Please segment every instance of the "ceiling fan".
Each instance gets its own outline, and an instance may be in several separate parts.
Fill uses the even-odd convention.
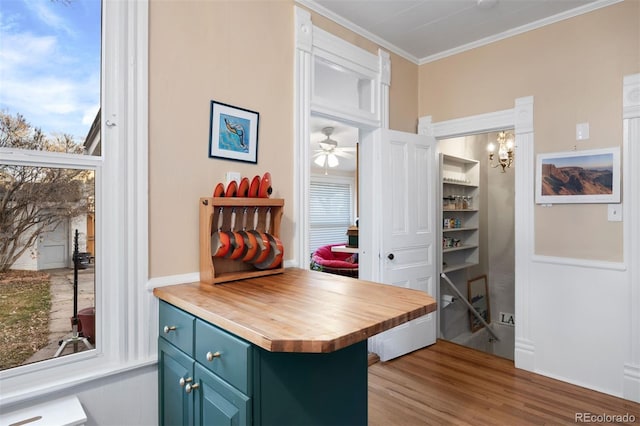
[[[327,174],[328,167],[336,167],[339,165],[339,161],[338,157],[349,158],[353,158],[353,154],[350,153],[356,151],[356,147],[338,147],[338,142],[330,137],[334,131],[334,127],[323,127],[322,132],[326,137],[326,139],[319,141],[319,149],[315,150],[315,153],[313,154],[314,162],[317,166],[325,168],[325,174]]]

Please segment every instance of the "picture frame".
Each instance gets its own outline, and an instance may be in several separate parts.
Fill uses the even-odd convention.
[[[486,275],[482,275],[467,281],[468,299],[471,304],[482,317],[488,325],[491,321],[490,316],[490,308],[488,288]],[[472,332],[474,332],[484,327],[484,326],[476,316],[469,310],[470,327]]]
[[[537,155],[536,174],[536,204],[573,203],[621,203],[620,186],[621,182],[620,171],[620,147],[611,148],[539,154]]]
[[[209,157],[253,163],[257,163],[259,117],[259,113],[254,111],[211,100],[210,106]]]

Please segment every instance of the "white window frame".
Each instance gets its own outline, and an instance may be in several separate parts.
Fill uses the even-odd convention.
[[[157,362],[155,325],[157,321],[155,297],[146,288],[148,277],[148,177],[148,0],[127,2],[103,0],[102,49],[102,157],[33,152],[0,149],[0,161],[43,166],[61,166],[73,168],[88,168],[96,171],[96,254],[98,258],[95,271],[96,283],[96,326],[97,336],[96,349],[18,367],[0,372],[0,407],[28,400],[75,385]]]
[[[346,176],[341,176],[337,175],[331,176],[316,174],[311,174],[310,183],[315,182],[332,183],[349,185],[351,197],[350,196],[351,204],[351,213],[350,224],[353,224],[355,221],[356,207],[355,192],[355,178]],[[309,229],[311,232],[311,221],[309,218]],[[347,240],[346,232],[347,230],[345,227],[345,235],[344,239]]]

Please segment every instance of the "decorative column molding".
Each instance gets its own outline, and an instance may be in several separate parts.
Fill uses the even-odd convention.
[[[293,253],[295,258],[285,264],[291,266],[303,267],[307,257],[309,242],[309,228],[307,216],[301,217],[308,212],[309,197],[308,192],[310,177],[309,163],[310,153],[310,118],[312,62],[313,30],[310,13],[298,7],[294,7],[295,13],[295,37],[296,41],[294,79],[294,156],[296,160],[294,164],[294,186],[293,190],[296,195],[293,203],[293,215],[300,225],[295,228]]]
[[[296,48],[311,54],[313,37],[313,28],[310,13],[307,11],[298,7],[295,7],[295,32]]]
[[[379,83],[380,81],[379,94],[380,98],[378,102],[379,108],[379,116],[381,128],[389,129],[389,89],[391,82],[391,65],[390,54],[382,49],[378,49],[379,67]]]
[[[391,82],[390,77],[391,79],[391,65],[390,54],[382,49],[378,49],[379,64],[380,74],[380,81],[382,85],[390,86]]]
[[[419,117],[418,126],[418,134],[423,135],[430,136],[434,136],[434,133],[432,120],[432,116],[421,116],[423,117]]]
[[[515,127],[516,133],[533,133],[533,96],[529,96],[527,97],[517,98],[515,101]]]
[[[516,99],[513,118],[515,125],[515,235],[515,250],[516,254],[515,267],[515,309],[518,317],[515,328],[515,341],[514,356],[515,366],[530,371],[534,371],[535,345],[532,338],[530,306],[531,296],[531,279],[532,259],[534,252],[534,182],[535,168],[533,112],[534,98],[530,96]]]
[[[640,74],[635,74],[633,75],[625,76],[623,82],[623,119],[629,119],[640,117]]]
[[[640,74],[624,76],[623,85],[623,212],[625,242],[624,247],[624,260],[628,270],[628,296],[627,308],[629,312],[628,339],[627,353],[623,371],[623,397],[636,402],[640,402],[640,216],[638,212],[640,208],[640,170]]]

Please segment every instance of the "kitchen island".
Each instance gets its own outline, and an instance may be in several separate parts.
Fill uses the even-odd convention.
[[[434,311],[437,306],[433,298],[422,292],[313,271],[290,268],[279,274],[214,285],[195,283],[156,288],[153,293],[161,300],[159,331],[159,383],[161,424],[217,424],[224,421],[228,424],[367,424],[367,338]]]

